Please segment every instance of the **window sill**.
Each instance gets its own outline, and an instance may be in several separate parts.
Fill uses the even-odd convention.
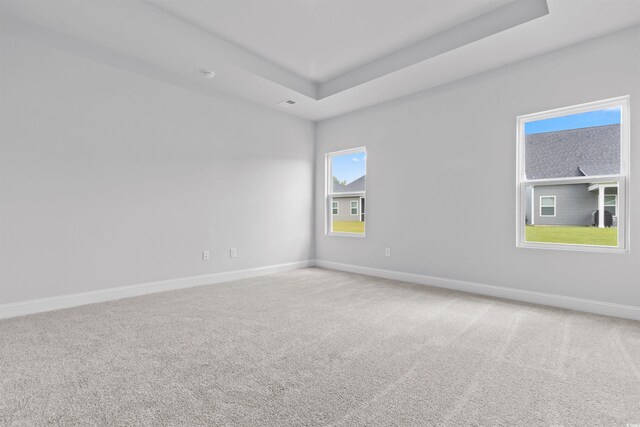
[[[543,243],[521,242],[516,244],[516,248],[532,249],[555,250],[579,252],[606,253],[629,254],[630,252],[628,248],[597,246],[570,244]]]
[[[364,238],[366,237],[366,233],[358,233],[338,232],[329,232],[325,234],[328,236],[343,237],[358,238]]]

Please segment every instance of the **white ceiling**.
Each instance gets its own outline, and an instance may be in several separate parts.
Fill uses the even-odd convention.
[[[309,120],[320,120],[346,113],[618,30],[640,24],[640,0],[393,0],[316,0],[294,1],[270,0],[33,0],[2,0],[2,31],[23,36],[141,74],[217,97],[221,90]],[[296,106],[283,109],[276,103],[288,98],[297,100]],[[216,71],[215,79],[202,79],[201,68]]]
[[[146,0],[171,14],[250,51],[312,82],[323,82],[396,50],[432,36],[514,0],[380,0],[372,1],[352,0],[332,1],[304,0],[237,0],[233,1],[171,0]]]

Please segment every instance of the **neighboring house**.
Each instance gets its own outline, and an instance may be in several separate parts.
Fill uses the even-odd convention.
[[[363,176],[347,184],[333,183],[333,193],[344,193],[344,196],[333,196],[331,210],[334,221],[365,221],[365,190],[366,178]]]
[[[620,173],[620,125],[610,125],[526,135],[526,163],[525,168],[527,179],[593,176]],[[599,183],[552,185],[541,185],[526,188],[526,220],[529,225],[593,225],[604,226],[604,221],[594,224],[594,211],[609,211],[613,217],[613,225],[617,225],[618,184],[614,183]]]

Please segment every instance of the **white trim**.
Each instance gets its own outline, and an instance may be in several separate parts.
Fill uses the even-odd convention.
[[[608,253],[627,254],[629,253],[628,249],[621,248],[613,246],[589,245],[585,244],[558,243],[540,242],[525,242],[520,243],[518,247],[521,248],[534,249],[557,250],[566,251],[589,252]],[[544,225],[536,225],[539,227],[544,227]]]
[[[327,153],[327,156],[331,156],[352,154],[356,153],[365,152],[366,154],[366,146],[361,146],[359,147],[358,147],[347,149],[342,150],[334,151]]]
[[[605,189],[603,186],[599,186],[598,191],[598,210],[599,214],[598,217],[598,227],[601,228],[605,228],[605,222],[606,216],[604,210],[604,201]]]
[[[209,285],[313,266],[367,275],[472,293],[543,305],[624,318],[640,320],[640,307],[532,291],[522,290],[453,279],[339,263],[321,260],[306,260],[292,263],[276,265],[161,281],[61,296],[11,303],[0,305],[0,319],[32,314],[137,296],[204,285]]]
[[[544,196],[539,196],[539,216],[542,217],[556,217],[556,212],[557,208],[556,201],[556,196],[554,195],[542,195]],[[553,200],[553,215],[543,215],[542,212],[543,205],[542,204],[542,199],[545,198],[552,198]],[[552,207],[550,206],[543,206],[546,207]]]
[[[359,216],[359,201],[357,200],[350,200],[349,205],[350,215],[353,216]],[[355,210],[356,208],[356,212],[354,215],[353,211],[354,207],[353,208],[353,203],[356,203]]]
[[[339,202],[335,200],[331,200],[331,205],[332,203],[331,209],[332,215],[339,215]],[[335,213],[333,212],[335,209]],[[335,208],[334,206],[335,204]]]
[[[100,290],[11,303],[0,305],[0,319],[37,313],[108,301],[166,291],[220,283],[259,276],[313,266],[314,262],[309,260],[290,263],[217,273],[167,280],[131,285]]]
[[[315,260],[315,265],[324,268],[361,274],[401,281],[483,295],[548,306],[636,320],[640,320],[640,306],[634,306],[586,299],[534,291],[530,291],[445,278],[353,265],[321,260]]]
[[[345,192],[343,193],[336,193],[330,194],[330,197],[335,198],[347,198],[364,197],[365,193],[366,192]]]
[[[334,232],[332,231],[327,234],[328,236],[343,237],[364,238],[366,237],[365,233],[349,232]]]
[[[531,186],[531,202],[530,200],[531,205],[531,209],[530,214],[531,214],[530,223],[531,225],[535,225],[535,186]],[[526,227],[526,223],[525,221],[525,225]]]
[[[599,189],[599,187],[610,188],[618,188],[618,183],[616,182],[612,182],[614,183],[600,183],[591,185],[588,187],[588,191],[593,191],[597,189]]]
[[[628,185],[630,178],[629,166],[630,158],[630,96],[618,97],[550,110],[537,113],[518,116],[516,120],[516,216],[516,248],[556,249],[595,252],[630,253],[630,227],[629,222],[630,216],[629,189]],[[611,107],[619,107],[621,111],[620,130],[620,173],[613,175],[543,179],[527,179],[525,175],[525,142],[524,125],[528,122],[603,109]],[[617,221],[618,246],[613,248],[605,246],[537,243],[526,241],[526,225],[524,219],[524,212],[526,212],[525,191],[526,186],[587,183],[591,185],[600,183],[608,185],[612,181],[618,182],[619,188],[618,192]]]
[[[527,184],[546,185],[572,184],[589,183],[595,183],[610,182],[613,180],[618,180],[621,175],[597,175],[592,176],[578,176],[574,177],[554,178],[531,179],[523,180],[522,182]]]

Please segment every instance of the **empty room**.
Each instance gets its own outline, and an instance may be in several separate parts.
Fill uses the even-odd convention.
[[[0,0],[0,426],[278,426],[640,426],[640,181],[640,0]]]

